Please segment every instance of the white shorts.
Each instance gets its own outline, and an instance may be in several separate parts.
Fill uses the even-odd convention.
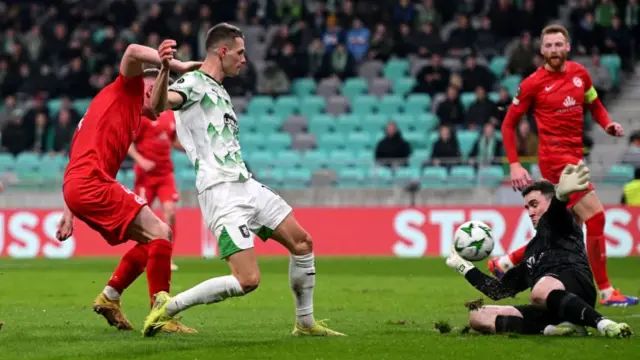
[[[272,233],[292,211],[291,206],[272,190],[254,179],[250,179],[245,182],[227,182],[218,184],[205,190],[197,196],[205,223],[217,238],[220,257],[223,259],[237,252],[254,247],[253,238],[250,232],[254,233],[264,241],[270,238]]]

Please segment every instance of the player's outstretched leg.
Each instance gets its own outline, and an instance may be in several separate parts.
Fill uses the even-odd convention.
[[[169,293],[171,276],[172,234],[168,225],[160,220],[151,210],[148,206],[144,206],[131,224],[128,230],[131,239],[145,245],[148,252],[146,267],[149,293],[152,297],[153,305],[154,306]],[[165,323],[157,330],[172,333],[176,332],[181,333],[195,333],[196,331],[181,324],[175,319],[171,319]]]
[[[313,303],[313,295],[316,271],[313,250],[313,243],[311,237],[299,224],[292,213],[289,213],[273,232],[270,237],[279,242],[289,250],[290,254],[289,276],[290,286],[293,292],[296,311],[296,322],[292,334],[298,336],[345,336],[342,333],[329,329],[323,320],[318,321],[314,320]]]

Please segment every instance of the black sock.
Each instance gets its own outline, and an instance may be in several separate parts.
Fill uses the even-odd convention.
[[[556,314],[559,318],[577,325],[586,326],[597,328],[598,321],[604,317],[583,300],[574,294],[566,291],[567,290],[552,290],[549,294],[546,300],[546,304],[548,311]]]
[[[511,333],[524,334],[524,319],[518,316],[514,316],[498,315],[495,321],[495,328],[497,334],[506,333]]]

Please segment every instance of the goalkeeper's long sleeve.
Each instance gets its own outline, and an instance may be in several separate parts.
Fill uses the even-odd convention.
[[[475,267],[471,269],[465,274],[465,278],[471,285],[491,299],[495,301],[510,297],[513,297],[518,293],[525,290],[528,286],[526,280],[526,268],[521,266],[517,266],[506,273],[501,281],[487,275],[482,272]]]

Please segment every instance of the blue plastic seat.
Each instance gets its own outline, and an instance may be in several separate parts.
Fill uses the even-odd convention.
[[[390,116],[401,112],[403,107],[403,99],[398,95],[385,95],[380,101],[378,105],[378,112],[383,115]]]
[[[338,187],[347,188],[357,188],[362,187],[365,183],[367,177],[364,169],[356,167],[346,167],[337,171]]]
[[[407,77],[409,69],[409,64],[408,60],[404,59],[390,59],[385,65],[383,69],[383,76],[388,79],[394,80],[395,79]]]
[[[393,180],[394,178],[393,171],[387,167],[377,166],[371,169],[370,176],[371,186],[376,187],[388,187],[392,186]]]
[[[376,97],[372,95],[359,95],[352,101],[351,112],[358,115],[368,115],[374,113],[376,110],[378,101]]]
[[[92,100],[91,98],[85,98],[83,99],[77,99],[73,101],[72,105],[75,110],[82,116],[85,114]]]
[[[13,155],[9,153],[0,153],[0,173],[13,171],[15,167],[15,159]]]
[[[267,135],[271,133],[278,132],[280,129],[285,118],[279,116],[273,115],[263,115],[256,118],[257,119],[258,132],[264,135]]]
[[[335,126],[334,127],[336,132],[342,133],[344,134],[348,134],[355,131],[359,128],[360,122],[360,116],[353,114],[343,114],[338,116],[335,122]]]
[[[348,98],[352,101],[359,96],[363,95],[367,92],[368,88],[368,84],[365,78],[350,78],[345,81],[340,90],[340,93],[344,96]]]
[[[296,168],[290,169],[286,172],[286,179],[283,184],[285,188],[295,189],[306,188],[310,186],[312,178],[312,171],[307,168]]]
[[[405,96],[410,93],[413,89],[415,85],[416,81],[414,78],[408,77],[403,77],[401,78],[397,78],[393,80],[393,85],[392,90],[395,95]]]
[[[358,150],[365,149],[370,149],[374,148],[376,144],[375,137],[371,134],[367,132],[353,132],[347,135],[347,143],[346,147],[352,149]]]
[[[172,161],[176,170],[189,169],[193,167],[191,162],[188,157],[184,152],[176,150],[172,152]]]
[[[259,116],[264,115],[271,113],[274,105],[274,102],[272,98],[268,96],[253,96],[247,106],[247,114]]]
[[[422,171],[421,178],[421,182],[422,186],[429,188],[439,188],[447,186],[447,172],[446,168],[438,166],[426,166]]]
[[[431,112],[431,97],[427,94],[412,94],[407,97],[406,102],[404,106],[404,112],[410,114],[415,115],[419,115],[419,114]]]
[[[456,187],[469,187],[473,186],[476,181],[476,176],[475,169],[471,166],[455,166],[451,168],[448,180],[449,184]]]
[[[430,113],[421,114],[416,116],[416,121],[414,125],[416,131],[422,131],[426,133],[432,130],[436,129],[439,124],[439,119],[436,114]]]
[[[295,150],[281,150],[275,154],[276,158],[274,159],[274,163],[278,166],[285,168],[294,168],[299,167],[302,161],[302,155],[299,151]]]
[[[346,143],[346,134],[337,132],[335,133],[327,133],[318,136],[318,147],[324,149],[331,150],[344,148],[346,146],[345,141]]]
[[[310,95],[314,94],[316,89],[317,85],[315,80],[311,78],[299,78],[294,81],[292,85],[293,93],[297,96],[301,97]]]
[[[395,179],[396,185],[404,185],[410,182],[419,182],[421,175],[420,167],[416,166],[410,166],[408,167],[399,167],[395,169],[394,177]]]
[[[322,134],[335,131],[336,125],[336,120],[333,116],[325,114],[317,115],[311,117],[308,124],[308,129],[309,133],[314,134],[317,136],[322,135]]]
[[[330,161],[329,151],[322,149],[317,149],[315,150],[307,151],[302,154],[303,163],[305,167],[312,169],[323,168],[327,166]]]
[[[273,110],[274,115],[283,119],[298,112],[300,107],[300,100],[294,96],[290,96],[285,95],[277,97],[274,103]]]
[[[494,75],[498,78],[501,78],[503,75],[507,65],[507,60],[505,57],[501,56],[496,56],[491,59],[491,60],[489,64],[489,68]]]
[[[456,134],[459,145],[461,155],[463,159],[467,159],[475,144],[480,135],[477,131],[467,130],[458,130]]]
[[[281,132],[279,133],[273,133],[268,135],[266,140],[269,148],[275,150],[290,149],[292,144],[292,139],[290,134]]]
[[[354,151],[346,149],[337,149],[329,151],[329,157],[330,161],[328,165],[329,168],[335,170],[339,170],[346,167],[355,167],[356,162],[354,159]]]
[[[467,111],[471,105],[475,102],[477,98],[475,93],[473,92],[465,92],[461,94],[460,99],[460,100],[465,111]]]
[[[504,181],[505,177],[504,171],[502,167],[495,165],[492,166],[480,167],[478,171],[478,179],[479,183],[483,186],[494,187],[498,186]]]
[[[299,109],[301,114],[308,117],[323,113],[325,109],[326,105],[326,101],[325,101],[324,97],[318,96],[306,96],[301,99]]]
[[[376,136],[378,136],[383,133],[384,128],[390,119],[384,115],[377,114],[373,115],[368,115],[361,118],[360,127],[361,131],[367,132]]]

